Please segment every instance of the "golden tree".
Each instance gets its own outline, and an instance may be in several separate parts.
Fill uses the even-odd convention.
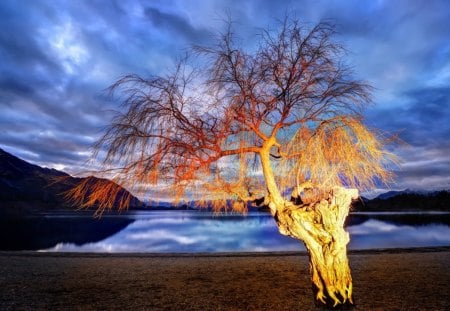
[[[102,158],[105,172],[113,173],[115,181],[131,190],[150,184],[159,184],[176,198],[188,197],[219,208],[230,208],[240,212],[246,212],[247,203],[263,198],[275,220],[281,233],[303,241],[310,255],[311,276],[317,303],[334,306],[352,303],[352,280],[346,252],[349,235],[343,228],[352,200],[358,198],[358,189],[372,187],[375,181],[386,181],[389,177],[385,162],[391,158],[383,149],[383,141],[378,133],[367,128],[362,121],[362,110],[370,101],[370,85],[352,78],[351,70],[342,62],[343,48],[331,39],[334,33],[333,26],[323,22],[311,29],[305,29],[297,21],[287,18],[277,31],[264,31],[261,35],[258,47],[250,51],[238,46],[231,29],[219,35],[216,46],[195,47],[190,58],[183,59],[173,71],[166,75],[144,78],[134,75],[124,76],[110,88],[122,100],[123,106],[96,146],[96,156]],[[89,191],[85,184],[71,192],[81,202],[98,202],[100,209],[109,207],[111,192],[101,187],[94,191]]]

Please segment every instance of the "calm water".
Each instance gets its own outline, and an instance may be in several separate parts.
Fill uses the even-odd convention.
[[[4,224],[0,227],[0,249],[25,249],[47,251],[90,252],[238,252],[261,251],[301,251],[305,249],[299,241],[279,234],[274,221],[270,215],[265,213],[252,213],[246,216],[234,215],[224,215],[216,216],[206,212],[188,211],[155,211],[151,212],[139,212],[128,215],[112,215],[104,216],[100,220],[74,213],[57,215],[51,214],[28,223]],[[348,221],[347,229],[351,236],[350,249],[393,248],[432,246],[450,246],[450,213],[419,214],[409,213],[360,213],[351,215]]]

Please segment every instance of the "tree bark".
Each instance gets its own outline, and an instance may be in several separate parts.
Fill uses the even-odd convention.
[[[344,228],[344,223],[349,211],[351,200],[357,198],[359,192],[355,189],[348,189],[337,187],[330,192],[329,197],[318,202],[299,205],[285,204],[283,208],[278,208],[274,216],[278,226],[280,233],[302,240],[309,252],[310,258],[310,269],[313,286],[313,291],[318,305],[335,308],[353,305],[352,290],[352,278],[346,251],[346,247],[350,239]]]

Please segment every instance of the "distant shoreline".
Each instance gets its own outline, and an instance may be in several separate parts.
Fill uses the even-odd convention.
[[[295,251],[253,252],[213,252],[207,253],[203,252],[199,253],[192,252],[192,253],[162,253],[130,252],[131,253],[123,252],[113,252],[109,253],[101,252],[64,252],[42,251],[0,251],[0,256],[57,257],[77,257],[96,258],[111,257],[124,258],[128,257],[133,258],[186,258],[191,257],[195,258],[200,257],[258,257],[276,257],[299,256],[308,256],[308,251]],[[350,255],[363,255],[390,254],[413,253],[450,252],[450,245],[446,246],[426,247],[398,248],[363,249],[353,250],[349,250],[346,252]]]

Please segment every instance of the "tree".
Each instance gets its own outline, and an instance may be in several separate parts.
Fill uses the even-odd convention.
[[[311,277],[317,303],[334,306],[352,303],[352,279],[346,252],[349,235],[343,227],[352,199],[358,198],[358,190],[390,179],[386,165],[391,157],[384,149],[383,137],[363,124],[362,110],[370,101],[371,86],[363,82],[353,79],[351,70],[342,61],[343,47],[332,40],[334,30],[331,24],[321,23],[311,29],[305,29],[295,20],[287,18],[281,25],[279,31],[263,31],[257,48],[250,51],[238,46],[231,28],[219,36],[216,45],[208,47],[195,47],[190,56],[180,61],[174,70],[167,75],[144,78],[134,75],[125,76],[112,85],[111,91],[120,97],[123,106],[96,146],[96,155],[102,158],[105,172],[114,173],[116,182],[132,189],[148,184],[160,184],[176,198],[192,197],[205,204],[212,204],[217,208],[231,208],[245,213],[247,204],[263,197],[275,220],[281,233],[303,241],[310,255]],[[99,209],[108,208],[109,191],[87,191],[82,185],[71,193],[80,202],[99,202]]]

